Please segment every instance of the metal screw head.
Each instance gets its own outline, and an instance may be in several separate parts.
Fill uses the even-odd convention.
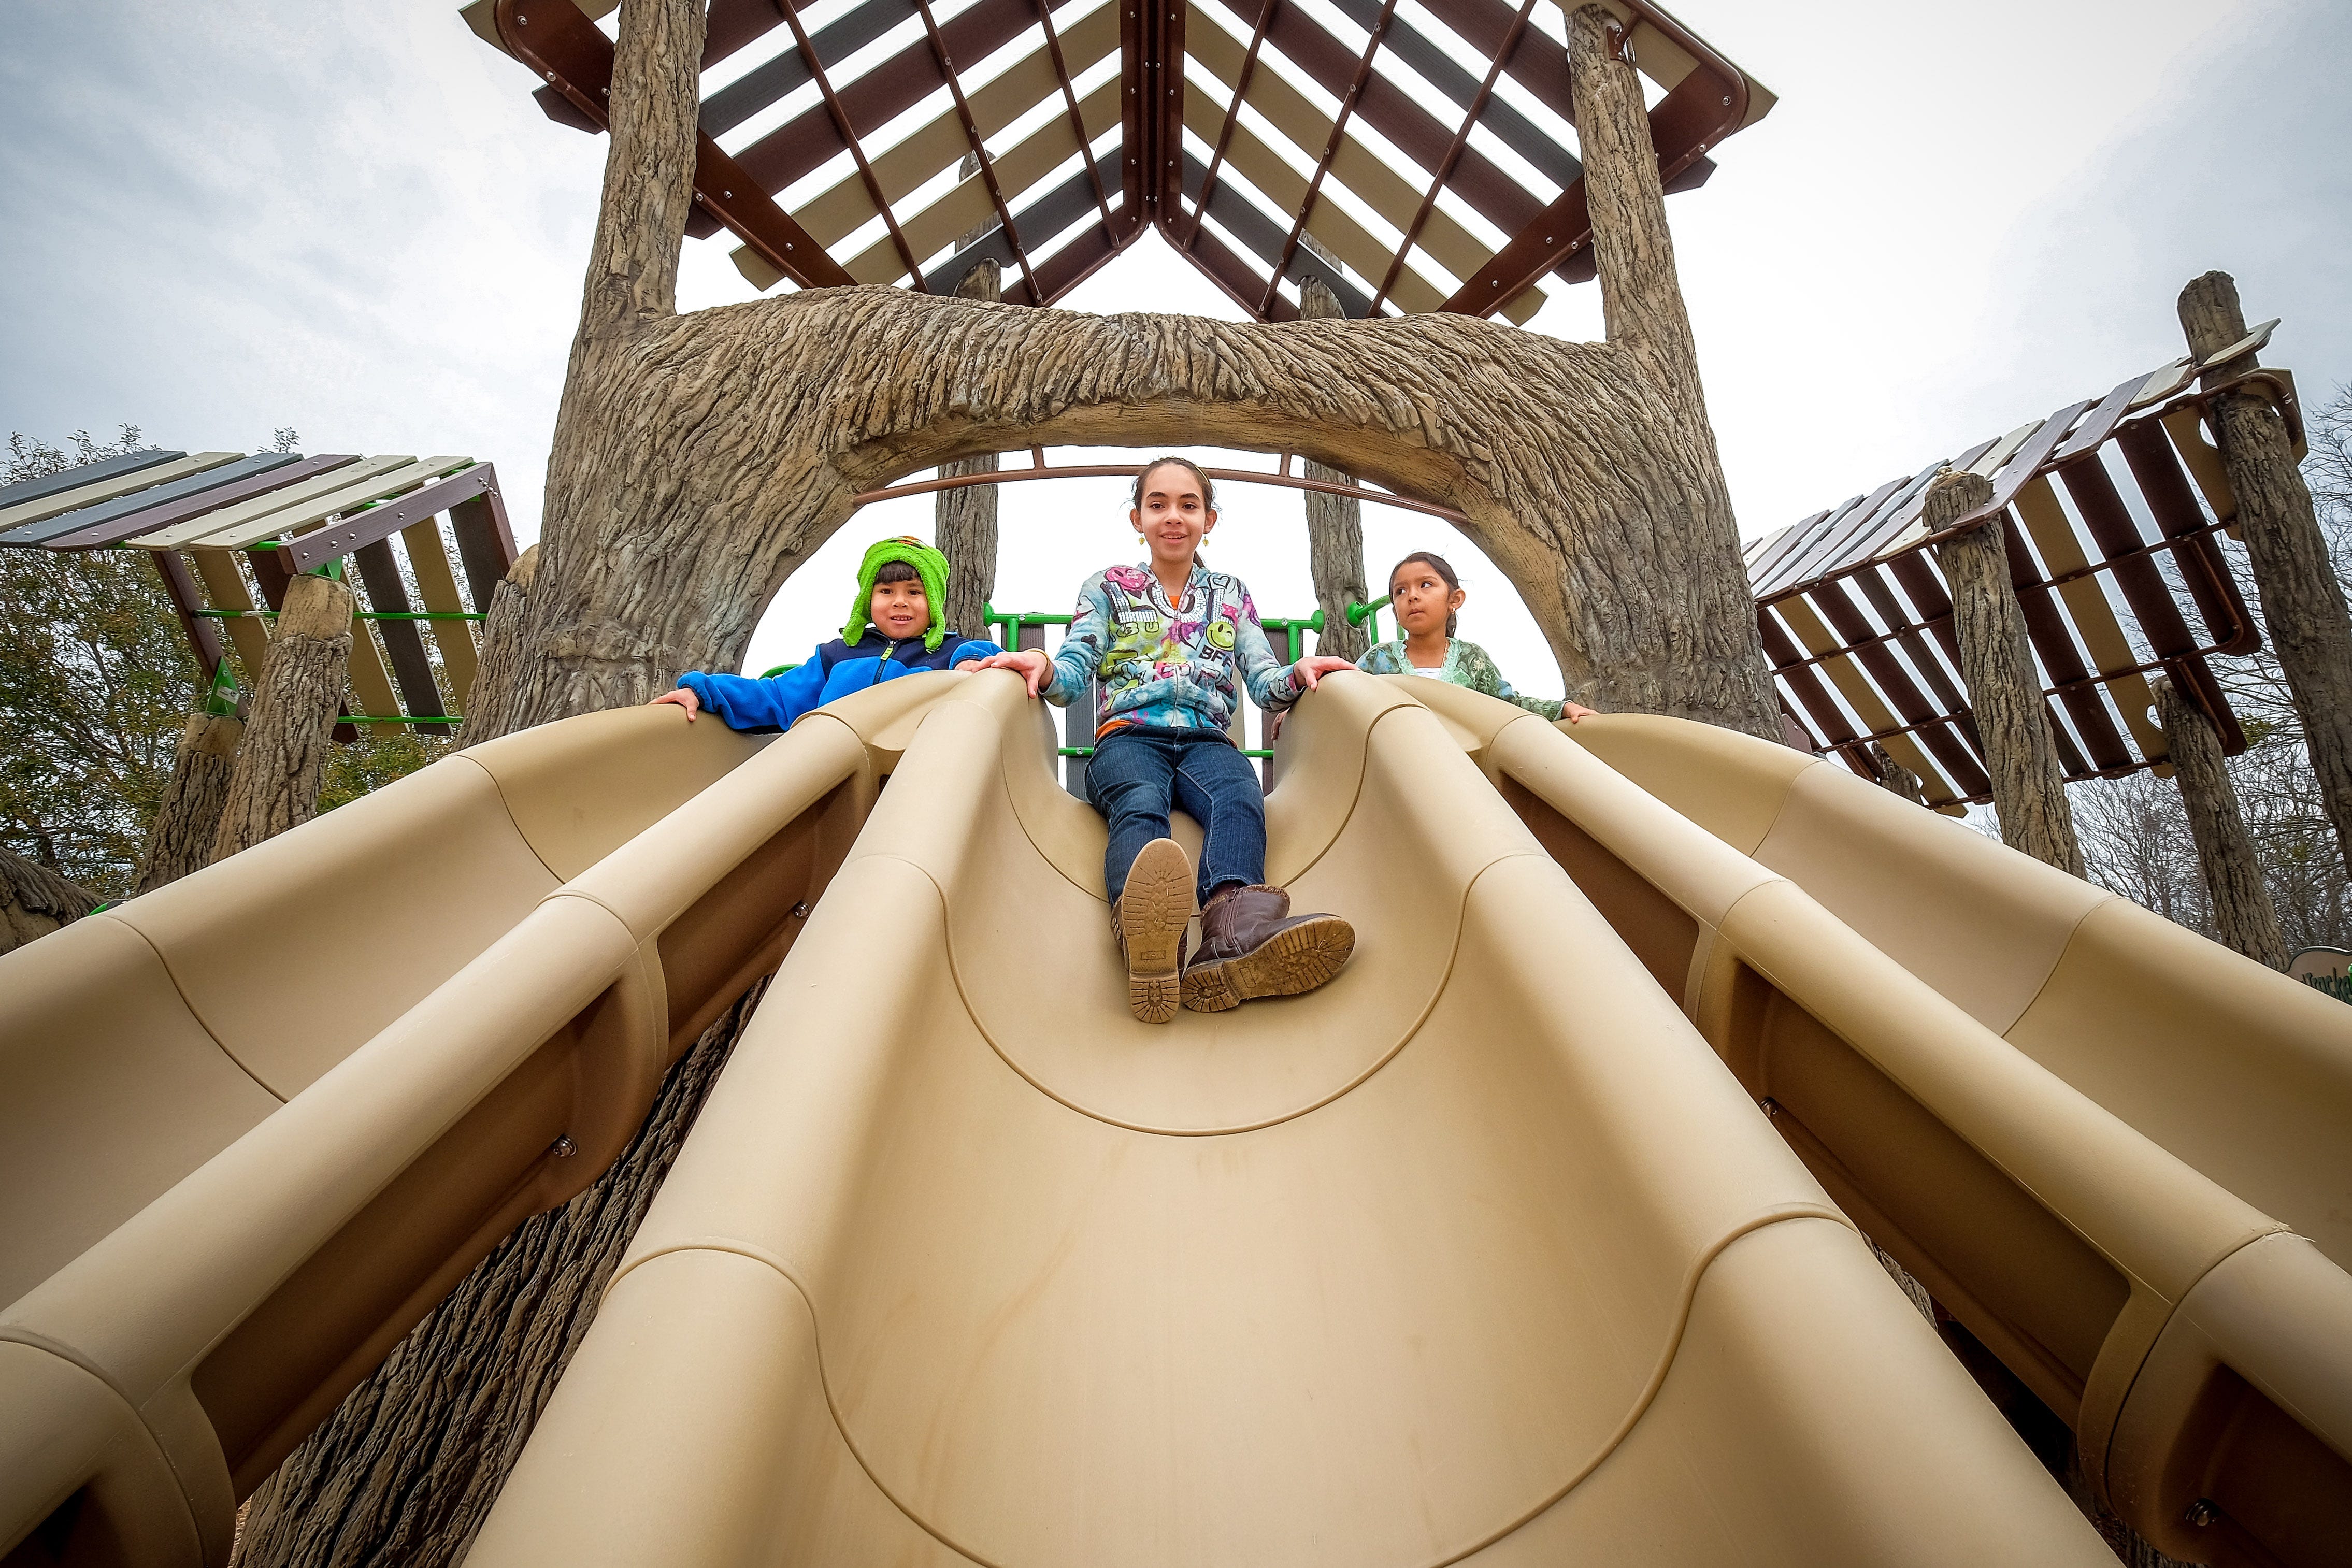
[[[2219,1511],[2209,1500],[2200,1499],[2191,1504],[2184,1512],[2184,1521],[2192,1527],[2204,1528],[2213,1524]]]
[[[566,1134],[558,1137],[551,1147],[551,1154],[558,1159],[573,1157],[578,1152],[577,1145]]]
[[[804,900],[795,904],[790,912],[791,918],[803,919],[807,918],[810,913],[810,906]]]
[[[1729,96],[1725,96],[1721,100],[1722,106],[1727,107],[1731,104],[1732,100]]]

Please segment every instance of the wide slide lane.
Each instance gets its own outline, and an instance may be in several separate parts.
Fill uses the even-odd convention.
[[[749,1027],[473,1552],[477,1568],[527,1563],[1447,1563],[1479,1555],[1495,1562],[2100,1563],[2099,1541],[1937,1340],[1687,1019],[1428,709],[1391,682],[1335,678],[1290,719],[1270,816],[1269,876],[1359,925],[1355,962],[1319,993],[1150,1028],[1128,1017],[1101,896],[1099,819],[1053,784],[1047,727],[1009,674],[938,687],[858,839]]]

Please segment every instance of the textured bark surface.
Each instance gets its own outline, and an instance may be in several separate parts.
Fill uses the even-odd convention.
[[[2220,738],[2208,717],[2169,678],[2152,679],[2158,716],[2197,850],[2200,867],[2211,903],[2217,936],[2227,946],[2273,968],[2284,970],[2290,955],[2225,763]]]
[[[1349,622],[1346,612],[1349,604],[1370,602],[1363,551],[1360,500],[1310,491],[1304,494],[1310,573],[1318,606],[1323,616],[1323,629],[1317,635],[1317,653],[1353,660],[1360,657],[1370,645],[1367,627]],[[1301,287],[1300,312],[1303,318],[1320,320],[1344,320],[1346,312],[1336,294],[1321,279],[1310,277]],[[1307,477],[1331,482],[1348,482],[1349,475],[1310,460],[1304,465]]]
[[[2085,871],[2064,788],[2063,771],[2005,551],[2001,520],[1998,516],[1937,547],[1938,560],[1952,593],[1954,628],[1970,704],[1981,737],[2002,839],[2007,845],[2080,877]],[[1979,475],[1947,472],[1931,483],[1922,519],[1928,531],[1938,530],[1991,498],[1991,483]]]
[[[87,915],[102,901],[97,894],[32,861],[0,848],[0,953],[7,953]]]
[[[352,641],[352,595],[341,582],[305,573],[292,579],[252,702],[210,857],[215,862],[310,820],[316,812],[325,751],[343,692]]]
[[[2352,622],[2284,421],[2265,400],[2243,393],[2221,393],[2211,401],[2218,444],[2238,505],[2237,520],[2257,587],[2266,629],[2290,691],[2340,851],[2352,868]],[[2233,279],[2216,271],[2191,281],[2179,297],[2179,312],[2190,351],[2202,360],[2243,340],[2247,329]],[[2216,368],[2204,378],[2210,385],[2257,369],[2257,358],[2248,353]]]
[[[192,715],[176,750],[173,774],[150,832],[133,893],[142,894],[203,868],[209,861],[229,795],[234,767],[244,727],[239,719],[202,713]]]
[[[469,698],[461,734],[467,744],[521,727],[502,725],[486,712],[496,695],[514,693],[520,655],[522,628],[530,590],[539,558],[539,547],[535,544],[522,550],[506,577],[496,585],[482,623],[477,681]]]
[[[936,497],[935,527],[937,547],[948,557],[950,571],[944,611],[950,631],[968,636],[986,636],[984,607],[992,595],[999,549],[999,488],[993,485],[941,491]],[[1001,269],[995,261],[983,261],[968,272],[956,289],[957,298],[992,303],[1001,300]],[[942,465],[941,477],[995,472],[999,458],[992,454]]]
[[[614,1166],[571,1202],[523,1224],[467,1277],[251,1498],[234,1562],[242,1568],[346,1568],[379,1563],[436,1568],[462,1560],[564,1366],[585,1332],[619,1258],[658,1189],[764,984],[720,1018],[668,1072],[645,1124]]]
[[[1923,787],[1918,777],[1895,759],[1883,746],[1874,743],[1870,747],[1868,756],[1881,787],[1916,804],[1926,805]]]

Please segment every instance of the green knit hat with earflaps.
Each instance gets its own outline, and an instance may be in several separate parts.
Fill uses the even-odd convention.
[[[843,641],[855,646],[871,623],[870,606],[879,569],[891,561],[903,561],[914,569],[925,591],[931,619],[923,639],[926,651],[936,652],[947,634],[944,616],[950,565],[943,553],[908,535],[878,541],[868,549],[862,560],[852,613],[843,631]]]

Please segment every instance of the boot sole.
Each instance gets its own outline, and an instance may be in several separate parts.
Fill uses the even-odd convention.
[[[1276,935],[1252,952],[1234,958],[1192,966],[1182,977],[1182,1005],[1192,1010],[1208,1012],[1228,1010],[1249,999],[1299,994],[1315,989],[1332,978],[1351,956],[1355,937],[1351,925],[1337,915],[1318,916]]]
[[[1173,1019],[1180,1008],[1181,943],[1192,912],[1194,878],[1188,858],[1174,840],[1155,840],[1139,852],[1122,892],[1120,913],[1125,936],[1130,1011],[1140,1021],[1162,1025]]]

